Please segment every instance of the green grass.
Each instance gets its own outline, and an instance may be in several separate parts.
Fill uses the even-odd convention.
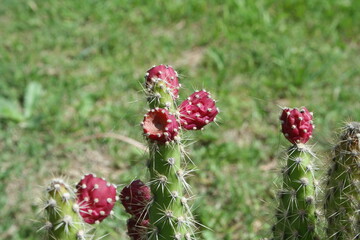
[[[2,0],[0,6],[0,99],[11,104],[16,116],[0,118],[0,239],[38,239],[37,202],[41,189],[53,175],[66,175],[75,183],[82,173],[94,172],[118,184],[127,183],[135,177],[146,179],[145,154],[129,145],[114,139],[97,139],[89,141],[80,141],[83,137],[98,133],[114,132],[142,141],[141,130],[138,126],[146,109],[146,103],[139,87],[146,69],[155,64],[165,63],[173,65],[181,74],[184,88],[180,94],[182,100],[196,88],[206,87],[218,100],[221,111],[219,126],[214,125],[190,136],[198,141],[188,149],[199,170],[190,180],[198,197],[195,202],[197,219],[213,231],[204,229],[200,235],[204,239],[248,240],[269,237],[273,211],[274,181],[284,146],[288,145],[279,133],[278,114],[281,106],[306,106],[315,112],[316,131],[312,143],[317,143],[315,149],[324,157],[336,130],[346,120],[360,120],[359,88],[360,84],[360,1],[352,0],[294,0],[282,1],[260,0],[218,0],[198,1],[186,0],[164,1],[80,1]],[[125,239],[125,213],[119,204],[116,208],[117,219],[103,221],[97,236],[108,233],[107,239]],[[40,83],[41,89],[32,107],[28,106],[26,89],[31,82]]]

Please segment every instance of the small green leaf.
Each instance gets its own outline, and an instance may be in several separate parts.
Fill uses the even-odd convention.
[[[42,93],[42,85],[36,82],[30,82],[27,87],[24,98],[24,117],[27,119],[31,117],[32,116],[36,101],[39,99]]]
[[[4,119],[11,120],[17,122],[22,122],[24,119],[24,117],[22,113],[21,108],[17,102],[8,100],[0,97],[0,119]]]
[[[215,50],[210,48],[207,53],[207,54],[213,61],[215,63],[216,69],[220,71],[224,69],[225,65],[223,57],[219,52]]]

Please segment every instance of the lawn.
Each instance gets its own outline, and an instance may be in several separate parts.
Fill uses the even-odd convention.
[[[211,91],[221,111],[217,125],[211,125],[204,131],[190,133],[186,136],[194,143],[187,148],[198,170],[189,180],[196,195],[194,206],[196,218],[204,227],[198,237],[209,240],[246,240],[270,237],[275,205],[274,196],[284,149],[290,144],[281,136],[278,117],[282,106],[306,106],[314,112],[316,128],[312,142],[319,157],[318,166],[324,165],[337,131],[345,121],[360,119],[360,0],[290,0],[282,1],[260,0],[214,0],[134,1],[2,0],[0,4],[0,234],[0,239],[39,239],[39,200],[44,186],[54,176],[65,175],[71,183],[76,183],[83,173],[93,172],[118,184],[126,184],[137,177],[145,180],[148,176],[145,165],[146,155],[143,151],[113,137],[92,137],[97,134],[123,135],[145,144],[139,124],[148,106],[141,90],[144,72],[153,65],[163,63],[172,65],[181,75],[182,88],[179,99],[185,99],[195,89],[205,88]],[[105,239],[126,239],[126,213],[119,203],[115,209],[116,218],[105,220],[98,228],[97,237],[108,234]]]

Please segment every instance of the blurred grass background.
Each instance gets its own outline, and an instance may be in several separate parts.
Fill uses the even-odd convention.
[[[163,63],[172,65],[182,76],[181,100],[187,97],[194,89],[206,87],[218,101],[221,110],[219,126],[213,125],[204,131],[189,134],[196,142],[188,149],[199,171],[190,179],[196,194],[195,211],[198,221],[212,229],[204,229],[200,235],[202,239],[224,239],[239,240],[258,239],[269,236],[273,212],[274,182],[285,142],[279,132],[278,116],[281,106],[306,106],[315,112],[316,131],[312,142],[321,159],[325,159],[335,132],[345,120],[360,120],[359,90],[360,86],[360,0],[292,0],[282,1],[260,0],[215,0],[133,1],[1,0],[0,6],[0,239],[38,239],[37,204],[42,188],[52,176],[65,175],[75,184],[82,173],[93,172],[118,184],[125,184],[137,177],[146,178],[145,154],[132,146],[112,138],[103,138],[84,141],[84,137],[100,133],[121,134],[142,142],[140,122],[147,106],[140,85],[145,72],[151,65]],[[97,235],[110,234],[106,239],[125,239],[125,221],[127,216],[118,204],[115,210],[117,219],[103,221]]]

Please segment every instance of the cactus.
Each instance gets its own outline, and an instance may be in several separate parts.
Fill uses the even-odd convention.
[[[113,209],[115,203],[118,199],[116,192],[116,186],[109,183],[104,179],[96,177],[94,174],[88,174],[83,176],[80,182],[76,185],[77,193],[77,202],[80,207],[80,213],[86,223],[92,224],[100,222],[113,213],[112,209]]]
[[[191,192],[190,186],[185,179],[191,170],[184,169],[187,165],[183,151],[181,135],[181,128],[188,130],[198,130],[214,120],[219,111],[215,106],[215,102],[205,90],[195,92],[177,108],[176,101],[180,86],[177,73],[173,68],[165,65],[158,65],[148,70],[145,76],[145,90],[150,109],[144,117],[142,124],[144,136],[148,139],[150,158],[148,164],[150,179],[149,183],[151,191],[140,180],[136,180],[122,190],[120,198],[126,210],[132,217],[128,222],[128,235],[134,240],[142,239],[171,240],[194,239],[195,223],[188,202]]]
[[[128,213],[132,215],[127,224],[129,237],[134,240],[147,239],[166,240],[170,239],[179,240],[186,240],[195,239],[195,233],[196,223],[192,215],[188,201],[191,197],[191,189],[185,178],[193,171],[185,168],[190,164],[186,160],[181,137],[181,130],[199,130],[214,120],[219,111],[209,93],[204,90],[196,91],[177,107],[176,103],[180,86],[177,72],[169,66],[159,65],[148,70],[145,76],[145,90],[150,109],[144,117],[142,124],[144,136],[148,139],[149,153],[148,169],[150,174],[149,187],[139,180],[134,181],[123,189],[120,195],[121,201]],[[111,214],[115,203],[119,198],[116,194],[116,187],[99,178],[92,174],[84,176],[76,186],[77,196],[73,193],[70,187],[61,180],[54,180],[48,190],[48,197],[45,209],[48,214],[47,223],[44,227],[48,230],[50,239],[63,240],[93,238],[89,233],[91,229],[88,224],[99,223]]]
[[[88,233],[90,229],[87,224],[84,223],[79,213],[80,212],[80,208],[76,201],[76,197],[73,191],[69,185],[65,183],[62,179],[53,179],[50,184],[47,188],[47,193],[45,199],[45,204],[44,209],[46,213],[46,224],[41,228],[47,230],[47,239],[54,240],[80,240],[91,239],[91,237]]]
[[[45,223],[40,230],[46,230],[46,237],[50,240],[82,240],[93,239],[94,228],[89,225],[99,223],[112,214],[115,203],[120,199],[126,210],[131,216],[127,222],[128,235],[133,240],[195,240],[196,224],[188,202],[192,193],[190,185],[186,181],[186,177],[193,171],[188,169],[189,164],[186,160],[182,139],[183,130],[201,130],[208,124],[214,121],[219,111],[209,92],[202,90],[193,93],[177,107],[176,101],[179,96],[180,85],[176,71],[169,66],[159,65],[148,70],[145,76],[145,90],[150,109],[144,116],[142,123],[143,133],[148,142],[149,154],[148,168],[150,175],[150,180],[146,185],[140,180],[133,181],[121,191],[120,198],[116,192],[116,186],[92,174],[85,175],[76,186],[76,192],[60,178],[53,179],[47,188],[44,204]],[[286,164],[282,171],[282,185],[277,195],[278,207],[275,215],[277,220],[273,227],[273,240],[320,240],[318,233],[323,230],[317,223],[317,193],[314,162],[315,155],[306,144],[311,138],[314,127],[312,113],[304,108],[284,108],[280,117],[282,132],[286,138],[292,145],[287,151]],[[338,143],[334,148],[332,162],[327,177],[324,211],[327,222],[326,233],[329,240],[360,240],[360,123],[350,122],[343,129]]]
[[[341,134],[339,142],[334,148],[332,162],[328,174],[328,178],[326,191],[325,208],[325,215],[328,222],[326,231],[327,233],[327,239],[339,240],[356,239],[360,239],[360,153],[360,123],[356,122],[351,122],[346,125]]]
[[[186,204],[183,185],[187,186],[184,177],[184,172],[181,163],[183,157],[181,151],[180,138],[181,138],[179,131],[177,135],[168,135],[166,141],[153,140],[148,134],[148,139],[150,154],[150,159],[148,164],[150,175],[150,183],[151,191],[154,197],[151,205],[149,209],[149,219],[154,228],[153,232],[149,234],[149,239],[185,239],[185,235],[191,234],[194,230],[188,227],[192,224],[185,220],[192,217],[187,213],[185,204]],[[162,65],[149,69],[146,75],[146,86],[150,81],[152,85],[147,92],[150,108],[165,108],[172,114],[176,114],[176,108],[174,100],[177,96],[176,87],[169,87],[169,79],[173,78],[177,79],[177,73],[169,67]],[[144,132],[154,126],[154,130],[161,131],[166,131],[167,126],[159,124],[156,120],[162,116],[162,111],[154,111],[157,117],[154,117],[152,122],[148,121],[143,122]],[[171,124],[175,124],[174,129],[179,125],[177,119],[169,119]],[[166,75],[162,75],[165,69],[169,69]],[[165,136],[165,132],[158,134]]]
[[[145,90],[150,109],[144,116],[142,123],[143,133],[148,142],[149,150],[148,168],[150,175],[150,182],[145,184],[140,180],[133,181],[121,191],[120,198],[116,192],[116,186],[92,174],[85,175],[76,186],[76,193],[64,180],[57,178],[52,180],[46,190],[46,196],[44,200],[45,223],[40,230],[46,230],[46,238],[50,240],[85,240],[94,238],[94,228],[89,225],[99,223],[112,214],[114,205],[119,199],[131,217],[127,222],[128,235],[133,240],[188,240],[195,239],[196,225],[188,202],[192,193],[190,185],[186,181],[186,177],[193,171],[186,168],[190,165],[186,160],[182,139],[183,130],[201,130],[208,124],[214,121],[219,111],[209,92],[203,90],[194,92],[177,107],[176,101],[179,96],[179,85],[177,72],[169,66],[159,65],[150,69],[145,76]],[[286,164],[282,171],[282,185],[277,195],[278,205],[275,216],[277,220],[273,227],[274,240],[319,240],[319,234],[323,229],[317,223],[317,193],[314,162],[315,156],[311,149],[306,143],[311,139],[314,127],[312,113],[303,108],[284,108],[280,117],[282,132],[286,138],[292,145],[287,151]],[[344,128],[340,136],[340,140],[334,148],[331,165],[327,177],[324,211],[327,222],[326,230],[327,240],[360,240],[360,122],[350,122]]]
[[[280,118],[284,135],[293,145],[287,152],[287,163],[283,170],[283,180],[282,187],[278,194],[279,202],[278,208],[276,214],[277,221],[273,228],[274,238],[276,240],[298,239],[305,240],[311,240],[318,239],[316,232],[316,219],[315,198],[316,194],[314,174],[314,166],[313,161],[314,155],[305,143],[311,138],[312,131],[314,127],[312,123],[312,115],[306,108],[296,109],[285,108]]]

